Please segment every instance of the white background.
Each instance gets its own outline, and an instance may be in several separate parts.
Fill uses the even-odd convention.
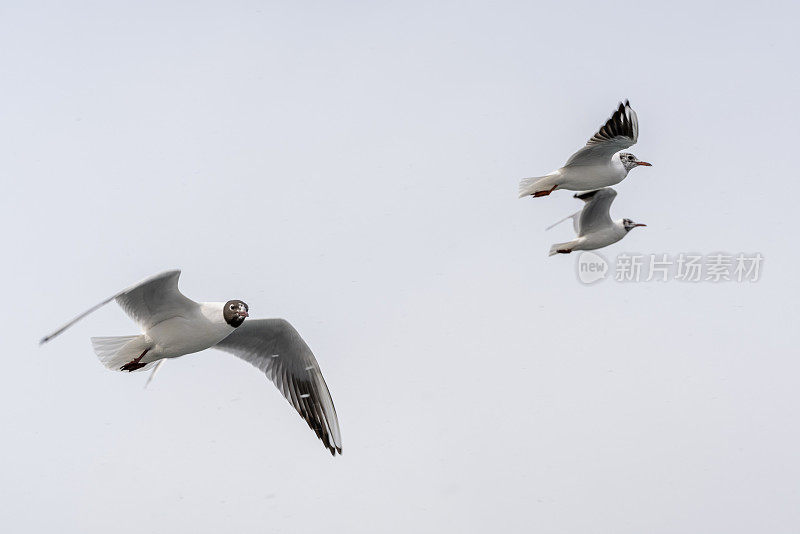
[[[389,6],[370,2],[4,2],[0,3],[0,153],[4,363],[0,381],[0,521],[9,532],[317,532],[791,533],[800,530],[798,395],[798,252],[796,247],[798,43],[795,2],[399,2]],[[183,268],[181,289],[196,300],[244,299],[255,317],[287,317],[317,354],[339,412],[345,455],[333,459],[263,374],[225,353],[210,351],[167,362],[149,391],[142,389],[146,375],[108,372],[95,360],[88,337],[135,334],[135,325],[112,304],[40,349],[37,339],[83,309],[142,278],[168,268]],[[611,216],[648,223],[602,253],[761,252],[766,260],[756,284],[577,282],[574,256],[546,257],[551,242],[570,240],[569,224],[545,233],[544,227],[580,207],[567,191],[542,199],[516,199],[518,179],[556,169],[588,139],[623,98],[629,98],[640,119],[640,141],[631,151],[654,167],[636,169],[619,187]]]

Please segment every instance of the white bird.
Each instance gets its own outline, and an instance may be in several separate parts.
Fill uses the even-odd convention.
[[[578,191],[594,190],[617,184],[625,178],[630,170],[638,166],[651,166],[651,164],[637,159],[633,154],[621,151],[635,144],[638,138],[638,121],[637,116],[627,100],[624,104],[620,103],[618,108],[611,117],[589,140],[586,145],[571,156],[564,166],[544,176],[527,178],[521,180],[519,188],[519,197],[531,196],[535,197],[546,196],[558,189]]]
[[[572,218],[574,228],[579,237],[572,241],[551,245],[549,256],[559,253],[567,254],[575,250],[594,250],[613,244],[625,237],[629,231],[636,227],[643,227],[647,224],[635,223],[627,218],[615,221],[611,219],[609,213],[611,204],[618,193],[612,188],[604,188],[602,189],[573,195],[586,203],[582,210],[556,223],[548,228],[549,229],[563,221]]]
[[[318,364],[311,350],[291,324],[284,319],[246,319],[249,315],[249,306],[240,300],[221,302],[198,303],[184,296],[178,289],[179,269],[160,273],[114,295],[81,314],[39,342],[47,342],[87,315],[113,300],[140,326],[143,334],[120,337],[91,337],[94,350],[101,362],[109,369],[129,372],[147,369],[168,358],[175,358],[213,347],[232,354],[250,363],[265,373],[308,424],[332,455],[342,452],[341,436],[334,404]]]

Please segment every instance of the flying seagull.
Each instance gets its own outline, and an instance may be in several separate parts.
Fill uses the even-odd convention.
[[[613,244],[625,237],[629,231],[636,227],[644,227],[646,224],[636,223],[626,218],[613,222],[609,215],[610,207],[618,193],[611,187],[598,190],[575,194],[574,197],[583,200],[585,204],[582,210],[558,222],[557,224],[571,218],[578,238],[569,242],[554,244],[550,249],[549,256],[559,253],[567,254],[575,250],[594,250]],[[548,228],[552,228],[555,224]]]
[[[160,273],[114,295],[79,315],[65,325],[41,339],[40,344],[49,341],[84,317],[113,300],[140,326],[143,334],[120,337],[91,337],[94,350],[101,362],[109,369],[129,372],[149,369],[165,359],[174,358],[212,348],[228,352],[250,363],[265,373],[308,424],[332,455],[342,452],[342,442],[335,408],[329,391],[313,353],[290,323],[282,319],[249,319],[249,306],[241,300],[199,303],[187,298],[178,290],[179,269]]]
[[[628,148],[636,143],[638,138],[638,121],[637,116],[626,99],[625,104],[620,103],[618,108],[611,117],[589,140],[586,145],[571,156],[564,166],[542,177],[525,178],[520,182],[519,197],[531,196],[535,197],[546,196],[558,189],[578,191],[594,190],[617,184],[625,178],[630,170],[638,166],[651,166],[651,164],[637,159],[633,154],[620,151]]]

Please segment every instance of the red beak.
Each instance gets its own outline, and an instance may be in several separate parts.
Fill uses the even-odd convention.
[[[652,164],[647,162],[641,161],[636,161],[637,165],[644,166],[652,166]]]
[[[645,227],[648,225],[641,223],[636,223],[638,224],[634,224],[633,227]]]

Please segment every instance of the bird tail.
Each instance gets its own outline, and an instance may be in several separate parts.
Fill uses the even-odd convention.
[[[519,185],[519,198],[522,198],[526,196],[532,195],[538,192],[545,192],[550,191],[554,184],[553,184],[551,179],[554,175],[544,175],[546,176],[524,178]]]
[[[120,371],[121,367],[139,357],[144,352],[151,347],[151,343],[146,339],[144,335],[135,335],[133,336],[107,337],[92,337],[91,340],[95,353],[102,364],[109,369]],[[157,362],[151,362],[137,370],[143,370],[148,369]]]
[[[573,248],[579,243],[579,239],[563,243],[559,243],[552,245],[549,252],[549,257],[559,253],[559,251],[567,251],[561,253],[568,253],[575,249]]]

